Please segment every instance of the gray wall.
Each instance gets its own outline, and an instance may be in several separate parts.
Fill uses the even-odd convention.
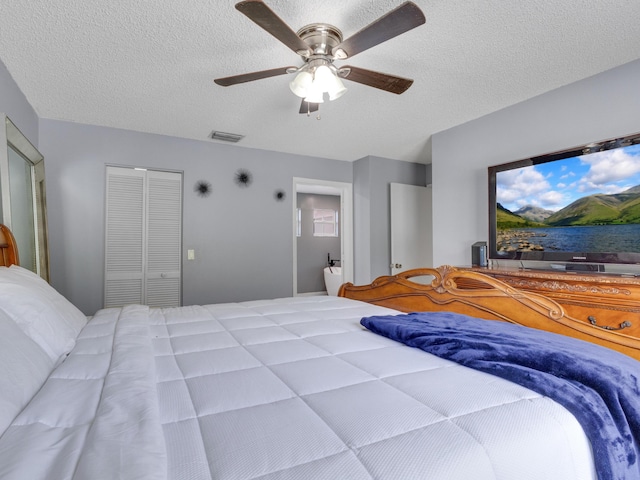
[[[40,125],[40,141],[46,164],[52,284],[88,315],[102,307],[104,266],[104,176],[106,164],[184,171],[183,242],[183,305],[200,304],[291,296],[293,289],[292,227],[293,177],[300,177],[352,183],[352,164],[345,162],[250,149],[206,141],[198,141],[43,119]],[[253,183],[247,188],[240,187],[233,181],[238,168],[248,169],[253,175]],[[203,199],[192,190],[199,179],[212,183],[213,194]],[[286,200],[279,202],[273,196],[279,188],[286,192]],[[187,249],[195,249],[195,261],[186,260]]]
[[[544,94],[467,123],[433,135],[432,144],[434,264],[466,265],[470,263],[470,245],[476,241],[488,239],[488,188],[487,167],[624,135],[640,132],[640,59],[630,63]]]
[[[395,161],[373,156],[369,156],[354,162],[354,209],[357,213],[354,225],[354,240],[357,247],[355,251],[355,267],[354,284],[365,284],[369,283],[379,276],[390,274],[390,183],[399,183],[420,186],[426,186],[430,176],[430,168],[426,165],[399,161]]]
[[[372,157],[367,157],[354,163],[249,149],[214,142],[189,140],[39,118],[5,67],[0,62],[0,110],[8,115],[45,157],[52,285],[87,314],[92,314],[102,306],[104,266],[104,177],[106,164],[184,171],[183,280],[183,304],[197,304],[285,296],[292,294],[292,177],[354,183],[354,259],[356,283],[368,283],[376,277],[388,273],[389,255],[389,182],[425,185],[429,180],[429,166]],[[245,190],[236,186],[233,177],[238,168],[248,168],[254,175],[253,185]],[[213,186],[213,195],[201,199],[192,191],[197,180],[208,180]],[[277,188],[288,193],[284,202],[276,202],[272,196]],[[186,261],[186,249],[195,249],[196,261]]]
[[[297,193],[297,204],[301,211],[301,236],[297,238],[297,293],[321,292],[326,290],[323,269],[328,266],[327,254],[331,254],[331,259],[340,259],[341,249],[341,237],[313,237],[313,209],[329,209],[340,211],[340,196]]]
[[[13,79],[3,63],[0,60],[0,111],[8,116],[25,137],[27,137],[34,146],[38,147],[38,139],[39,135],[38,124],[38,117],[35,111],[29,103],[26,98]]]

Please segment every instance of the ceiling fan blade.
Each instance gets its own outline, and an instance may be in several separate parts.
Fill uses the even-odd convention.
[[[319,110],[319,104],[317,103],[310,103],[306,101],[303,99],[301,103],[300,109],[299,112],[301,114],[309,114],[315,112]]]
[[[339,70],[339,76],[348,80],[397,94],[402,94],[413,84],[413,80],[356,67],[346,66]]]
[[[351,57],[383,42],[395,37],[423,24],[426,20],[423,13],[417,5],[412,2],[408,1],[398,7],[362,29],[333,48],[332,53],[336,58],[341,59]]]
[[[251,20],[276,38],[296,53],[300,55],[307,56],[312,54],[307,44],[280,18],[265,4],[260,0],[247,0],[236,3],[235,8],[246,16]]]
[[[261,71],[215,79],[214,82],[219,85],[224,86],[229,86],[261,79],[287,74],[290,69],[294,69],[297,67],[284,67]]]

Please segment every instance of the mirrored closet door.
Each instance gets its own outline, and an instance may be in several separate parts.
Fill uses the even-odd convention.
[[[10,228],[16,239],[18,247],[20,265],[38,274],[49,281],[49,269],[45,195],[44,160],[42,155],[5,115],[0,114],[3,121],[4,128],[0,130],[0,163],[0,222]]]

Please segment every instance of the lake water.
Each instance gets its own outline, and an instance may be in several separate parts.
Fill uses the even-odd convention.
[[[622,252],[640,252],[640,224],[626,224],[624,225],[589,226],[558,227],[550,228],[528,228],[511,229],[512,232],[528,232],[532,234],[528,240],[531,244],[540,245],[547,251],[590,252],[607,252],[611,253]]]

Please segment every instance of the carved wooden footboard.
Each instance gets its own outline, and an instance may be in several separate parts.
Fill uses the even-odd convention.
[[[608,347],[640,360],[640,338],[628,334],[601,329],[568,316],[560,304],[551,299],[539,294],[524,292],[493,278],[477,272],[460,270],[450,266],[442,266],[434,269],[425,268],[406,271],[394,276],[379,277],[369,285],[355,286],[351,283],[343,284],[337,295],[399,310],[404,312],[445,310],[491,320],[500,320],[570,336]]]

